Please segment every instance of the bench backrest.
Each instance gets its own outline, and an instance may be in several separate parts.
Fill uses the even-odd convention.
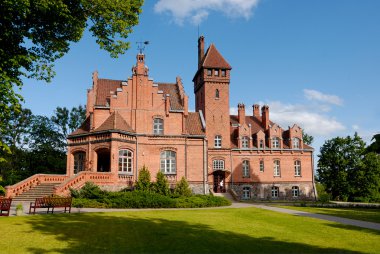
[[[9,210],[11,206],[12,199],[10,198],[3,198],[5,199],[0,199],[0,209],[3,210]]]
[[[43,197],[45,198],[36,198],[35,203],[36,206],[67,206],[71,205],[72,201],[72,199],[71,197],[67,198],[47,197]]]

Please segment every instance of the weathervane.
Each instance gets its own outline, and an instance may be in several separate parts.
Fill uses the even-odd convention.
[[[138,43],[138,47],[137,47],[141,55],[142,53],[143,55],[143,51],[145,50],[146,45],[150,44],[149,43],[149,41],[143,41],[145,42],[139,41],[141,42],[136,42],[137,45]]]

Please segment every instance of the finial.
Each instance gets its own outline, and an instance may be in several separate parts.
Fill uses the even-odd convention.
[[[138,47],[137,47],[139,51],[140,54],[143,54],[143,52],[145,49],[146,45],[150,44],[149,43],[149,41],[139,41],[141,42],[136,42],[137,45],[138,43]]]

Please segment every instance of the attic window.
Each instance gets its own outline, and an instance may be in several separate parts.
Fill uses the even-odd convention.
[[[207,69],[207,76],[212,76],[212,69]]]
[[[226,70],[221,70],[221,75],[222,77],[226,77]]]
[[[215,91],[215,98],[219,99],[220,97],[219,98],[220,94],[219,96],[219,91],[217,88]]]
[[[219,76],[219,71],[220,70],[216,69],[214,71],[214,76]]]

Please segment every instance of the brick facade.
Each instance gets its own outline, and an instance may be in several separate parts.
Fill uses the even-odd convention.
[[[230,115],[229,95],[231,67],[212,43],[205,53],[204,38],[200,37],[198,41],[198,69],[193,79],[194,85],[196,112],[188,112],[188,97],[185,93],[180,77],[175,78],[175,83],[158,83],[149,77],[149,70],[145,64],[145,55],[140,53],[136,59],[136,65],[132,67],[132,75],[126,80],[99,79],[97,71],[93,75],[93,84],[87,95],[86,120],[79,129],[68,136],[67,176],[73,176],[81,171],[113,174],[114,183],[106,185],[106,189],[119,189],[132,186],[138,176],[138,170],[145,165],[150,170],[153,181],[157,172],[162,170],[173,187],[182,177],[186,178],[195,193],[208,193],[210,189],[217,191],[225,191],[230,188],[243,198],[256,199],[277,199],[314,198],[313,177],[313,149],[302,142],[302,129],[296,125],[286,130],[270,121],[269,106],[264,106],[254,105],[251,113],[247,112],[244,104],[238,104],[238,116]]]

